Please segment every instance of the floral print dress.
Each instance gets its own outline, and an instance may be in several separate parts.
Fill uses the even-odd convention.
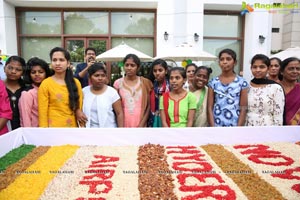
[[[248,94],[248,110],[247,114],[246,123],[249,126],[264,126],[279,125],[283,125],[283,117],[285,102],[285,97],[283,89],[279,84],[269,84],[262,87],[254,87],[250,85],[250,88]]]
[[[248,88],[249,86],[245,79],[237,75],[232,82],[228,84],[224,84],[220,81],[219,77],[215,77],[209,81],[208,85],[214,92],[214,105],[213,110],[215,126],[220,127],[237,126],[240,113],[240,95],[242,90]]]

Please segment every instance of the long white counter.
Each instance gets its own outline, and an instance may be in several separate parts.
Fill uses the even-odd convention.
[[[274,126],[270,127],[227,127],[223,128],[219,127],[195,128],[93,128],[89,129],[81,128],[20,128],[4,135],[0,136],[0,156],[2,156],[12,149],[24,144],[44,145],[42,146],[50,145],[50,146],[67,144],[84,145],[118,146],[123,145],[142,145],[148,143],[167,145],[201,145],[210,143],[211,144],[241,144],[250,143],[273,142],[293,142],[300,141],[300,126],[284,126],[277,127]]]

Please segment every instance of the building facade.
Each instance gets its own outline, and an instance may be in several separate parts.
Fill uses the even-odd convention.
[[[14,0],[0,0],[0,48],[4,54],[11,55],[17,54],[23,56],[26,60],[33,56],[37,56],[49,62],[49,50],[55,46],[61,46],[68,49],[72,56],[72,63],[83,62],[83,49],[89,46],[97,47],[97,55],[123,42],[144,53],[154,57],[168,47],[178,45],[185,42],[217,56],[220,51],[225,48],[232,48],[237,52],[238,62],[235,71],[239,74],[242,70],[244,78],[251,80],[250,63],[252,56],[258,53],[270,55],[272,43],[272,22],[274,14],[270,13],[270,9],[254,7],[255,2],[261,5],[271,5],[274,1],[267,0],[255,1],[251,0],[245,2],[238,0],[189,0],[185,1],[179,0],[138,0],[134,1],[122,0],[66,0],[44,1],[34,0],[30,1]],[[198,65],[210,65],[213,69],[213,75],[218,75],[220,71],[217,62],[197,62]],[[119,71],[118,66],[112,62],[109,69],[111,80]],[[246,4],[252,5],[252,11],[247,9]],[[297,15],[300,20],[300,14],[291,13],[292,16]],[[283,42],[282,48],[290,45]]]

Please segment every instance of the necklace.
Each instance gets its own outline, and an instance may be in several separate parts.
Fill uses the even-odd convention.
[[[17,99],[17,98],[14,94],[13,96],[12,94],[11,99],[13,103],[13,107],[15,108],[15,103]]]
[[[136,94],[138,87],[139,89],[140,83],[140,79],[138,76],[137,80],[132,81],[132,83],[135,83],[133,86],[129,84],[128,83],[128,79],[127,81],[124,77],[124,82],[126,86],[129,90],[131,94],[131,95],[133,98]]]

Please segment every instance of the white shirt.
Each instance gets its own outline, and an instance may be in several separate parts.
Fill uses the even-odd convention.
[[[249,126],[270,126],[274,125],[278,126],[283,125],[283,116],[285,101],[285,97],[284,92],[282,88],[279,84],[268,84],[262,87],[256,87],[250,86],[248,93],[248,110],[247,114],[246,123]]]
[[[83,88],[83,96],[84,94],[83,103],[83,111],[87,117],[88,119],[86,126],[88,128],[92,127],[91,124],[93,124],[93,128],[98,123],[94,121],[94,120],[98,119],[93,114],[97,113],[98,118],[99,127],[117,127],[116,118],[113,110],[113,106],[112,106],[116,101],[120,99],[120,97],[117,91],[113,88],[109,86],[107,86],[106,90],[101,94],[100,95],[96,95],[91,92],[91,86],[87,86]],[[91,119],[93,119],[93,123],[91,123]],[[95,103],[97,111],[95,109]]]

